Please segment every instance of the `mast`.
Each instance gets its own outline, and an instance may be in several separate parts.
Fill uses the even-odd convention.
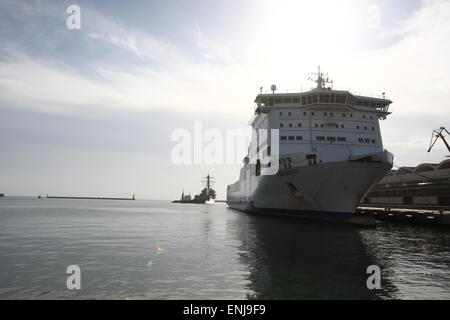
[[[316,80],[317,86],[317,88],[323,88],[323,80],[322,75],[320,71],[320,64],[318,67],[318,79]]]
[[[209,195],[210,188],[211,190],[213,184],[214,184],[215,181],[214,180],[213,181],[214,177],[210,176],[209,171],[208,174],[205,178],[205,180],[203,180],[203,182],[206,186],[206,188],[208,192]]]
[[[328,73],[325,74],[327,77],[325,80],[324,75],[324,74],[322,71],[321,73],[320,64],[318,67],[318,72],[316,73],[311,73],[309,80],[311,80],[317,83],[317,87],[318,89],[322,89],[325,88],[325,84],[327,84],[328,83],[332,85],[333,83],[333,81],[328,78]],[[312,76],[317,76],[317,80],[313,80]]]

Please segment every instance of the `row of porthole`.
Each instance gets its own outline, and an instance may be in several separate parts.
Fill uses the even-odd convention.
[[[371,143],[375,144],[376,143],[376,139],[360,138],[357,140],[361,143]]]
[[[301,140],[299,141],[303,140],[303,137],[301,136],[282,136],[279,138],[283,141],[289,140],[290,141],[297,140],[297,141]]]
[[[346,142],[346,137],[342,137],[326,136],[328,137],[322,136],[316,136],[316,140],[319,141],[329,141],[333,142],[335,141],[342,142]],[[281,141],[301,141],[303,140],[303,136],[282,136],[280,137]],[[376,139],[359,138],[358,141],[361,143],[371,143],[375,144],[376,143]]]
[[[323,116],[328,116],[328,115],[332,117],[335,114],[331,113],[325,112],[324,111]],[[312,116],[315,116],[315,112],[310,112],[311,117]],[[279,116],[283,116],[283,112],[279,112]],[[288,112],[288,116],[292,116],[292,112]],[[342,113],[342,117],[346,117],[346,113]],[[366,115],[362,115],[362,119],[366,119]],[[306,116],[307,114],[307,112],[303,112],[303,115]],[[353,118],[353,114],[351,113],[350,112],[350,117]],[[368,117],[371,119],[373,119],[373,116],[371,115]]]
[[[341,123],[340,128],[344,129],[346,127],[342,124]],[[360,126],[358,124],[356,127],[357,130],[360,130]],[[280,123],[280,128],[285,126],[284,125],[283,123]],[[292,128],[293,126],[293,124],[291,123],[289,123],[289,127]],[[316,129],[317,127],[318,129],[319,125],[317,122],[315,125]],[[363,126],[364,130],[368,130],[367,126]],[[298,127],[302,127],[302,124],[300,123],[298,123]],[[324,128],[324,124],[320,124],[321,129],[322,128]],[[374,131],[375,131],[375,127],[371,127],[371,130]],[[339,125],[336,124],[335,127],[338,128],[339,128]]]
[[[346,137],[337,137],[337,138],[333,136],[328,136],[327,135],[326,140],[324,136],[316,136],[316,140],[321,141],[332,141],[330,142],[336,141],[336,140],[340,142],[344,142],[346,141]]]

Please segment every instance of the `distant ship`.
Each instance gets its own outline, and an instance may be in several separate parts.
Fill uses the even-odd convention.
[[[190,193],[189,195],[185,195],[183,189],[182,194],[180,200],[175,200],[171,202],[176,203],[188,203],[203,204],[207,203],[209,204],[214,203],[214,199],[216,198],[216,193],[212,186],[215,182],[213,177],[208,173],[208,174],[203,181],[205,183],[205,187],[201,192],[200,194],[194,196],[192,200]]]
[[[355,216],[358,205],[370,188],[378,182],[393,166],[393,155],[383,148],[379,119],[385,119],[390,114],[388,110],[392,101],[385,98],[384,92],[381,98],[356,95],[346,91],[335,90],[325,85],[333,83],[319,69],[316,79],[317,87],[307,92],[295,93],[275,93],[276,85],[272,85],[272,93],[257,95],[255,115],[252,122],[254,141],[258,141],[258,129],[269,129],[268,145],[265,152],[270,157],[270,129],[279,129],[279,158],[271,158],[271,162],[263,165],[257,155],[258,149],[251,145],[240,172],[239,180],[227,188],[227,204],[232,208],[248,212],[279,214],[290,214],[310,218],[345,221],[366,224],[373,224],[375,220],[365,221],[366,217]],[[272,167],[275,160],[279,163],[279,171],[273,175],[261,175],[261,169]],[[248,160],[257,159],[254,164]]]

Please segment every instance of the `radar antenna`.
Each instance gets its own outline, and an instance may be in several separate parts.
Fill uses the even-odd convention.
[[[209,191],[212,187],[215,182],[214,177],[210,176],[209,172],[208,174],[202,182],[204,183],[208,192],[209,192]]]
[[[330,83],[332,88],[333,82],[333,81],[329,79],[328,74],[329,73],[325,73],[325,75],[321,70],[319,65],[318,67],[318,72],[316,73],[310,73],[308,80],[311,80],[317,83],[317,87],[318,89],[322,89],[325,88],[325,84]],[[313,77],[314,77],[317,76],[317,79],[314,80]]]

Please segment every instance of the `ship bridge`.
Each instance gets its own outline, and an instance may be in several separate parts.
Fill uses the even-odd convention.
[[[313,109],[317,107],[324,107],[328,106],[339,107],[339,106],[362,111],[376,111],[380,118],[384,118],[390,114],[389,107],[392,101],[386,98],[384,92],[381,98],[367,96],[355,95],[348,91],[333,90],[331,87],[324,86],[328,83],[333,83],[326,78],[325,79],[319,68],[318,77],[316,81],[317,87],[307,92],[295,93],[275,93],[277,87],[272,85],[272,93],[265,94],[261,93],[255,98],[256,108],[256,113],[269,111],[273,107],[291,108],[306,107],[309,109]]]
[[[269,108],[267,107],[280,107],[284,108],[295,107],[307,107],[324,106],[328,105],[348,107],[356,110],[375,111],[383,118],[389,114],[389,107],[392,101],[388,99],[354,95],[347,91],[341,91],[329,89],[315,89],[310,91],[301,93],[288,93],[282,94],[278,93],[266,94],[260,94],[256,97],[255,102],[257,105],[256,112],[263,112]]]

